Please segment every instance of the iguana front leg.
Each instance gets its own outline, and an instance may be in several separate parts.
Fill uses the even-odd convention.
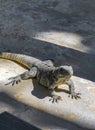
[[[51,103],[58,102],[60,100],[62,100],[61,96],[56,95],[55,92],[55,87],[53,90],[53,88],[49,90],[51,98],[48,100],[53,102]]]
[[[12,87],[14,84],[18,84],[18,83],[22,81],[20,80],[25,80],[29,78],[34,78],[36,76],[37,72],[37,68],[35,67],[34,67],[28,71],[26,71],[23,73],[17,76],[9,78],[8,80],[12,80],[6,84],[4,85],[12,84]]]
[[[67,82],[66,80],[66,83],[69,87],[70,94],[69,97],[73,98],[71,99],[76,98],[74,99],[80,98],[80,93],[76,93],[75,90],[73,82],[70,78]]]

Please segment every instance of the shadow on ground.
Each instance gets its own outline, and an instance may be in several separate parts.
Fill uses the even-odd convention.
[[[32,79],[33,86],[34,86],[32,91],[31,92],[32,95],[37,97],[37,98],[41,99],[45,98],[45,97],[50,95],[49,89],[48,91],[47,88],[41,85],[34,79]],[[57,87],[55,91],[58,92],[63,92],[69,95],[70,93],[70,91],[65,89],[58,88]],[[68,86],[67,87],[68,89]],[[42,92],[43,92],[43,93],[42,94]]]
[[[0,92],[0,102],[3,102],[16,109],[16,111],[20,111],[21,115],[20,113],[19,116],[20,118],[24,118],[25,115],[26,119],[28,115],[28,118],[32,125],[29,124],[15,116],[7,112],[4,112],[0,114],[0,130],[15,130],[13,129],[18,130],[24,130],[28,129],[28,130],[32,129],[35,130],[39,130],[41,129],[38,129],[43,126],[50,128],[53,128],[65,130],[65,129],[68,130],[75,130],[73,129],[80,130],[89,130],[86,128],[81,127],[76,124],[61,118],[54,116],[50,114],[48,114],[44,112],[31,107],[26,106],[26,110],[25,108],[25,104],[23,108],[23,104],[13,99],[6,94],[2,92],[1,94]],[[39,128],[38,128],[34,126],[38,126]]]
[[[4,113],[0,114],[0,130],[15,130],[13,129],[18,130],[42,130],[34,126],[29,124],[30,123],[27,123],[24,121],[18,118],[7,112],[2,112]]]

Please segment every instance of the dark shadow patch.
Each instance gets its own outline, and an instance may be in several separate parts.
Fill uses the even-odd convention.
[[[32,82],[34,87],[32,91],[31,90],[31,94],[39,98],[40,99],[46,98],[45,97],[50,95],[49,89],[46,87],[41,85],[36,81],[38,80],[33,79]],[[70,94],[70,91],[65,89],[57,88],[54,89],[54,90],[59,93],[62,92],[69,94]],[[67,85],[67,87],[68,87],[68,86]]]
[[[3,112],[5,113],[0,114],[0,130],[42,130],[34,126],[29,124],[30,123],[27,123],[24,121],[11,114],[7,112]]]
[[[34,79],[32,80],[34,88],[33,89],[31,92],[31,94],[41,99],[46,98],[44,97],[49,96],[49,92],[48,88],[41,85],[37,82],[38,81]]]

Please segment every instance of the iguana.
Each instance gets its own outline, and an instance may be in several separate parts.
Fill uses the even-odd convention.
[[[29,78],[35,78],[38,82],[39,83],[44,86],[48,88],[49,90],[52,102],[58,102],[56,101],[61,100],[63,99],[59,96],[55,94],[55,90],[59,85],[63,84],[67,84],[69,87],[70,95],[72,99],[75,98],[75,99],[80,98],[80,93],[76,93],[74,89],[74,85],[72,80],[70,78],[73,74],[73,68],[70,66],[62,66],[56,67],[54,66],[52,61],[50,60],[42,61],[38,59],[34,58],[33,57],[21,54],[11,53],[5,52],[1,52],[0,54],[0,58],[2,58],[6,59],[11,60],[20,64],[28,69],[28,71],[26,71],[23,73],[17,76],[13,77],[12,77],[8,79],[10,81],[5,85],[12,84],[12,86],[15,84],[17,84],[22,81],[20,80],[25,80]]]

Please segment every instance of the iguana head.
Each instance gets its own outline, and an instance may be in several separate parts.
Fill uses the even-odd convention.
[[[69,79],[73,74],[73,68],[70,66],[59,66],[61,67],[56,67],[55,72],[54,70],[54,74],[56,78],[57,79],[63,79],[65,81]]]
[[[68,75],[72,76],[73,74],[73,70],[72,66],[60,66],[59,69],[59,73],[62,75],[66,74],[64,75]]]

